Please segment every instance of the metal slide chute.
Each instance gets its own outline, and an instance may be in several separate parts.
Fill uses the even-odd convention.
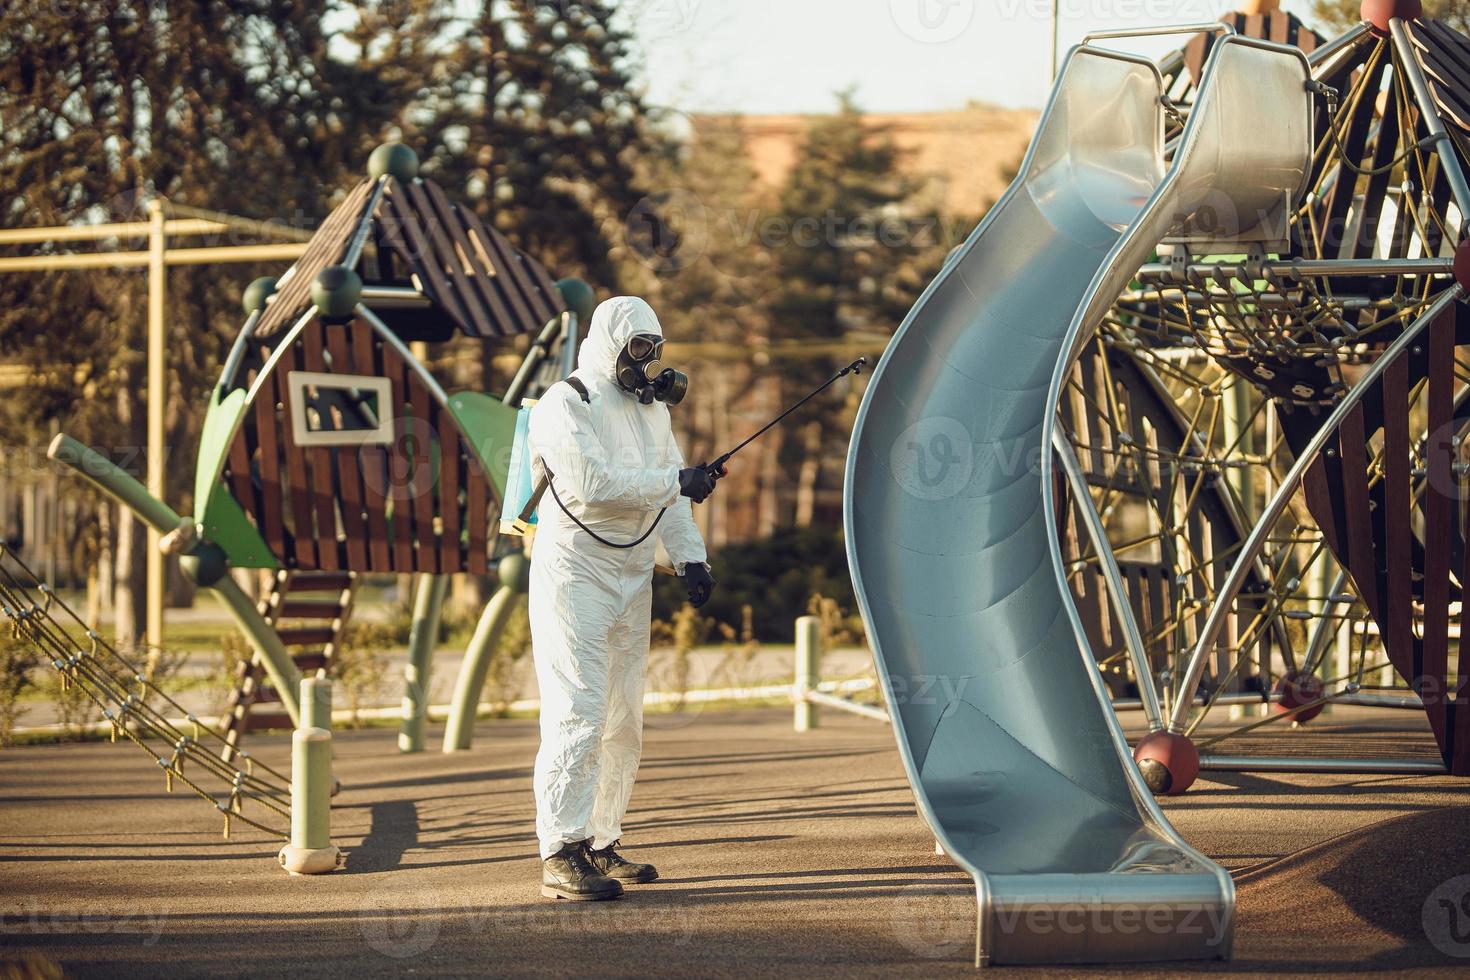
[[[1063,585],[1050,488],[1037,473],[1056,410],[1056,385],[1135,270],[1164,238],[1185,234],[1200,208],[1213,209],[1212,233],[1239,236],[1279,217],[1301,188],[1310,156],[1311,116],[1305,59],[1292,49],[1227,35],[1214,46],[1189,125],[1166,166],[1162,77],[1147,60],[1083,45],[1069,54],[1018,179],[910,311],[875,372],[857,419],[849,456],[844,504],[850,566],[903,759],[921,811],[943,849],[977,881],[977,962],[1065,962],[1228,957],[1233,920],[1233,887],[1224,871],[1184,843],[1166,822],[1141,782]],[[1148,910],[1155,928],[1121,929],[1122,917]]]

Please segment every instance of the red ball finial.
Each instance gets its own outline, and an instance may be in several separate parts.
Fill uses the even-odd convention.
[[[1422,0],[1362,0],[1360,11],[1362,20],[1366,22],[1374,34],[1380,37],[1386,37],[1390,34],[1389,21],[1393,18],[1408,20],[1418,19],[1423,13]]]
[[[1322,699],[1325,690],[1323,682],[1315,675],[1295,670],[1281,677],[1275,686],[1275,693],[1281,696],[1275,707],[1275,713],[1282,714],[1293,712],[1292,720],[1298,723],[1305,723],[1318,716],[1326,706]]]
[[[1458,283],[1470,294],[1470,239],[1466,239],[1457,246],[1453,261],[1453,272]]]
[[[1179,795],[1186,791],[1198,776],[1200,761],[1197,749],[1189,738],[1181,734],[1164,731],[1157,731],[1144,736],[1135,747],[1133,754],[1148,787],[1156,795]]]

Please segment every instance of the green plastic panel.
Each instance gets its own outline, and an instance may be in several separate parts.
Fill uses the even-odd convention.
[[[202,537],[221,546],[233,567],[278,568],[279,563],[243,509],[220,480],[224,459],[247,406],[245,389],[236,389],[221,399],[217,396],[212,400],[203,427],[196,467],[195,500],[196,522],[202,526]]]
[[[504,498],[516,423],[517,411],[489,395],[477,392],[461,392],[448,397],[448,408],[489,475],[498,500]]]

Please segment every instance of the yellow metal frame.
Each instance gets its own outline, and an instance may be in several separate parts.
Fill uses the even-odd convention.
[[[143,250],[62,253],[0,258],[0,273],[28,273],[105,268],[146,268],[148,277],[147,370],[147,490],[160,501],[165,497],[166,328],[167,268],[180,266],[266,262],[294,262],[304,251],[312,233],[277,223],[242,218],[221,212],[175,204],[156,197],[147,203],[148,221],[0,229],[0,246],[78,242],[103,243],[147,238],[148,246]],[[145,642],[154,651],[162,648],[164,619],[164,556],[159,546],[161,533],[150,526],[146,545],[147,587]],[[215,235],[232,232],[285,240],[267,244],[206,246],[169,249],[168,239]]]

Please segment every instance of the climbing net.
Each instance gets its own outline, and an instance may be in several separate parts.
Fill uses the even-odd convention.
[[[62,676],[63,690],[75,686],[95,704],[110,727],[111,742],[123,738],[146,752],[163,772],[166,789],[171,793],[179,783],[210,804],[223,816],[223,835],[228,838],[235,820],[278,838],[287,838],[290,815],[289,777],[240,750],[231,764],[220,755],[227,744],[225,736],[182,707],[87,624],[47,584],[39,580],[9,548],[0,543],[0,608],[8,619],[13,637],[33,645]],[[171,711],[189,730],[180,729],[163,711]]]

